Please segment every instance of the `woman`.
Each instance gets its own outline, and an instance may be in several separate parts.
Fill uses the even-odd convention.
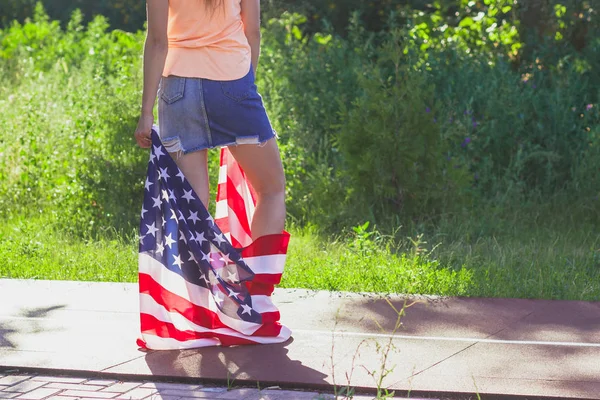
[[[209,186],[207,152],[209,148],[226,146],[245,172],[257,195],[257,202],[251,226],[252,239],[272,234],[279,234],[284,230],[285,210],[285,178],[275,136],[254,82],[260,51],[260,0],[147,0],[148,31],[144,51],[144,82],[141,116],[134,136],[140,148],[151,147],[151,130],[154,122],[153,109],[158,92],[159,123],[161,140],[206,208],[209,200]]]

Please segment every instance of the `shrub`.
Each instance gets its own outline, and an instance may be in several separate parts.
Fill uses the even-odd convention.
[[[376,63],[372,65],[367,64],[357,74],[357,83],[362,92],[349,108],[342,106],[340,127],[335,141],[343,158],[343,166],[349,179],[352,196],[356,196],[361,207],[353,207],[358,215],[364,215],[366,210],[379,221],[386,220],[398,223],[397,215],[403,215],[399,220],[410,218],[426,218],[459,205],[470,183],[466,166],[447,160],[449,137],[444,135],[432,111],[438,107],[434,86],[428,82],[425,74],[406,64],[399,45],[403,31],[397,31],[377,50]]]

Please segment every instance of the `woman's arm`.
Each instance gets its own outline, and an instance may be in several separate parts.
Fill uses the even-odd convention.
[[[154,121],[153,111],[156,99],[159,84],[163,71],[168,49],[168,39],[167,35],[168,17],[168,8],[169,4],[168,0],[147,0],[147,13],[148,29],[144,49],[143,67],[144,75],[141,116],[135,134],[136,141],[141,148],[149,148],[151,144],[150,132]]]
[[[249,42],[251,49],[251,56],[255,76],[259,60],[260,52],[261,35],[260,28],[260,0],[241,0],[241,12],[242,20],[244,24],[245,34]]]

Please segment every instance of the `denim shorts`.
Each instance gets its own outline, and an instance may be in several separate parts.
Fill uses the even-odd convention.
[[[186,154],[204,149],[243,144],[262,144],[276,136],[264,107],[262,98],[257,91],[252,67],[248,74],[240,79],[229,81],[217,81],[200,78],[191,78],[175,76],[162,77],[158,93],[159,133],[161,140],[169,152]]]

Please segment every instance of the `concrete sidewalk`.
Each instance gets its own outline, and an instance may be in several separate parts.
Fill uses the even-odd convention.
[[[135,345],[139,327],[137,285],[131,284],[0,280],[0,366],[20,368],[26,367],[52,371],[75,371],[97,377],[145,380],[166,379],[197,384],[225,384],[228,379],[254,387],[276,385],[286,389],[331,390],[334,384],[339,387],[350,386],[360,391],[374,391],[383,366],[389,371],[381,386],[395,390],[400,395],[420,396],[453,393],[511,396],[600,399],[600,303],[503,299],[424,299],[407,309],[401,328],[393,333],[397,315],[393,308],[401,309],[405,299],[398,297],[390,298],[390,303],[377,296],[297,290],[277,290],[273,298],[281,310],[283,322],[293,330],[293,339],[287,344],[230,348],[208,348],[184,351],[140,352]]]

